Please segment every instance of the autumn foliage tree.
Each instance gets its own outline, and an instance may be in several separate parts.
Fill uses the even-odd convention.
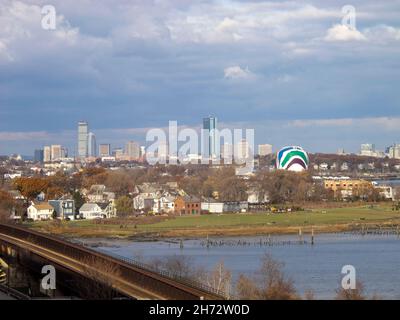
[[[50,182],[49,179],[40,177],[22,177],[14,179],[13,184],[14,188],[20,191],[22,195],[26,197],[27,199],[32,200],[38,196],[41,192],[46,192],[49,187]]]
[[[3,190],[0,190],[0,221],[8,219],[11,213],[11,211],[16,205],[15,201],[9,193]]]

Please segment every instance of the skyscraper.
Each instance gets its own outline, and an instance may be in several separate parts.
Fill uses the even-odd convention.
[[[43,162],[44,160],[44,150],[42,149],[35,149],[34,154],[34,162]]]
[[[51,145],[51,161],[57,161],[61,159],[63,157],[62,152],[62,146],[60,145]]]
[[[140,148],[139,143],[138,143],[134,141],[128,141],[125,148],[125,154],[129,157],[136,160],[140,158]]]
[[[90,132],[88,135],[88,156],[91,157],[96,157],[97,155],[97,151],[96,138],[94,134],[95,133]]]
[[[217,127],[217,118],[215,117],[208,117],[203,119],[203,127],[204,131],[203,142],[203,155],[206,156],[215,157],[219,155],[219,143],[218,138],[216,133]]]
[[[86,158],[88,155],[88,123],[84,121],[80,121],[78,124],[78,157],[81,158]]]
[[[43,161],[46,162],[50,162],[51,160],[51,147],[49,146],[44,146],[43,157]]]

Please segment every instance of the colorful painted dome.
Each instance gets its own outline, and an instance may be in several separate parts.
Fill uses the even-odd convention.
[[[277,169],[281,169],[286,170],[299,172],[308,169],[309,159],[307,153],[301,147],[297,146],[288,146],[283,148],[277,153],[277,157],[276,161]]]

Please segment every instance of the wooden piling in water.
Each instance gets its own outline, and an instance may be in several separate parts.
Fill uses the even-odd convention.
[[[311,245],[314,245],[314,230],[312,227],[311,234]]]

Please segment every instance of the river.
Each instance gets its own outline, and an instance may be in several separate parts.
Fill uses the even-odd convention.
[[[341,270],[344,265],[351,265],[355,267],[357,280],[361,280],[364,285],[366,293],[371,296],[376,293],[380,298],[391,299],[400,299],[400,239],[395,235],[369,235],[339,234],[321,234],[315,236],[315,244],[311,246],[310,235],[304,235],[303,239],[306,243],[300,245],[298,236],[276,236],[272,238],[258,237],[210,238],[211,245],[207,248],[205,239],[188,239],[182,241],[183,249],[179,240],[173,239],[154,241],[140,241],[112,239],[84,239],[85,244],[91,246],[98,250],[132,259],[150,261],[155,258],[163,258],[173,255],[186,255],[197,265],[210,270],[221,260],[232,273],[235,280],[239,274],[251,275],[260,268],[260,259],[264,253],[270,253],[274,259],[284,263],[284,273],[292,278],[299,293],[303,293],[307,290],[312,290],[316,299],[332,299],[335,295],[335,291],[339,286],[342,277]]]

